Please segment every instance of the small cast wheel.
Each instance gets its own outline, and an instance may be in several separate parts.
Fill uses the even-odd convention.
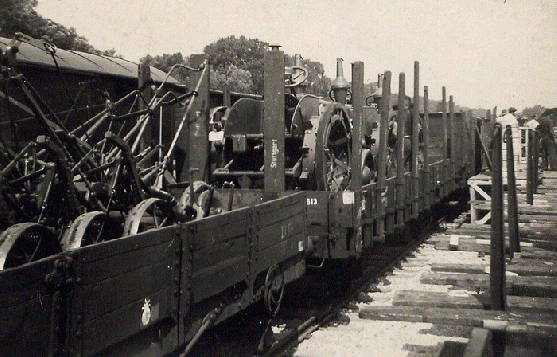
[[[57,238],[53,231],[49,228],[43,225],[36,223],[20,223],[10,227],[0,235],[0,270],[17,267],[61,252],[61,248]]]
[[[191,187],[186,188],[178,202],[178,208],[181,214],[185,216],[188,221],[200,219],[204,217],[204,211],[202,207],[196,201],[194,197],[191,197]],[[208,191],[212,187],[203,181],[194,181],[193,186],[193,190],[194,196],[197,194],[201,194]]]
[[[285,284],[284,274],[280,269],[278,265],[272,265],[267,272],[265,280],[263,301],[266,309],[269,313],[273,315],[277,315],[280,308],[281,302],[284,294]]]
[[[141,202],[130,211],[125,221],[123,236],[132,235],[152,229],[160,228],[174,224],[176,220],[176,216],[172,208],[168,202],[158,198],[150,198]]]
[[[120,237],[121,229],[105,212],[97,211],[92,211],[81,215],[73,221],[69,228],[64,232],[61,243],[64,251],[86,246]]]

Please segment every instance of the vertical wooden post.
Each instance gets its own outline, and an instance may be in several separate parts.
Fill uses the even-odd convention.
[[[210,74],[208,70],[206,71],[192,71],[187,82],[188,88],[195,88],[200,80],[201,82],[198,89],[198,95],[191,108],[190,117],[188,120],[188,133],[190,142],[186,154],[190,167],[196,169],[192,174],[190,182],[207,179],[209,171],[208,159],[210,154],[210,144],[208,138],[210,130],[209,124],[210,78]],[[200,67],[207,59],[207,55],[203,54],[192,54],[189,59],[190,65],[195,68]]]
[[[382,86],[382,95],[380,103],[380,116],[379,139],[378,167],[376,192],[375,197],[378,210],[377,234],[379,242],[384,242],[385,238],[385,231],[386,209],[385,205],[386,199],[386,180],[387,158],[387,148],[390,106],[391,88],[391,72],[387,70],[384,74]]]
[[[508,214],[509,234],[511,254],[515,252],[520,252],[519,234],[518,215],[518,209],[514,161],[514,151],[513,144],[512,129],[510,125],[506,126],[505,134],[507,153],[506,157],[507,165],[507,182]]]
[[[272,46],[270,50],[265,52],[264,57],[264,121],[263,125],[264,141],[264,181],[265,199],[272,199],[278,197],[279,193],[284,192],[285,188],[284,137],[285,128],[284,105],[284,52],[279,50],[279,46]]]
[[[454,106],[454,102],[453,97],[451,94],[449,97],[449,151],[450,159],[449,163],[450,167],[449,172],[449,178],[450,182],[449,187],[450,192],[454,191],[457,162],[456,151],[457,144],[455,138],[456,124],[455,119]]]
[[[425,193],[425,209],[429,211],[430,205],[433,201],[431,194],[432,194],[431,189],[433,186],[431,182],[431,177],[432,177],[430,169],[429,150],[430,141],[429,136],[429,107],[428,90],[428,86],[424,86],[424,104],[423,133],[424,141],[423,145],[424,165],[424,185],[423,189]]]
[[[360,61],[352,63],[352,97],[353,107],[352,118],[353,122],[352,145],[352,151],[351,170],[352,170],[350,186],[352,191],[356,191],[361,190],[362,182],[362,126],[364,97],[364,64]]]
[[[223,91],[223,106],[230,107],[232,106],[231,101],[231,93],[229,88],[227,86]]]
[[[533,205],[534,188],[535,184],[534,165],[534,131],[531,129],[527,129],[528,140],[529,144],[527,147],[527,173],[526,188],[526,192],[527,204]]]
[[[441,196],[444,197],[448,194],[447,184],[448,170],[448,129],[447,108],[446,87],[442,86],[442,114],[443,136],[443,140],[442,147],[443,153],[442,186],[442,192]]]
[[[352,96],[353,110],[352,115],[353,125],[352,142],[351,179],[350,183],[351,189],[354,193],[353,222],[356,222],[356,227],[362,227],[356,231],[354,242],[356,250],[363,245],[359,243],[363,240],[362,214],[362,140],[363,138],[362,129],[364,98],[364,62],[357,61],[352,64]]]
[[[534,128],[533,133],[533,154],[532,152],[533,158],[533,175],[534,179],[533,184],[533,193],[537,195],[537,190],[539,183],[540,185],[539,168],[539,154],[540,134],[538,130]]]
[[[397,125],[397,132],[396,153],[397,165],[396,188],[396,205],[397,209],[396,218],[396,223],[400,235],[404,224],[405,196],[405,173],[404,150],[404,134],[405,130],[404,127],[406,119],[407,111],[405,107],[406,100],[405,89],[405,73],[399,73],[399,80],[398,102]]]
[[[417,219],[419,212],[418,204],[419,200],[419,192],[424,192],[419,189],[419,177],[420,179],[418,168],[419,136],[420,121],[419,110],[420,95],[419,74],[419,61],[414,61],[414,96],[413,101],[412,124],[411,154],[412,190],[412,206],[411,215],[413,219]]]
[[[492,122],[491,111],[487,109],[485,121],[484,119],[482,122],[481,131],[481,136],[480,140],[483,147],[487,147],[491,139],[491,128]],[[487,155],[482,155],[482,168],[488,167],[488,159]]]
[[[491,148],[492,170],[491,211],[491,233],[490,256],[490,288],[491,310],[505,310],[506,301],[505,292],[506,285],[505,278],[505,250],[503,218],[503,191],[502,168],[502,129],[500,124],[496,124],[494,132],[493,143]]]
[[[151,85],[150,67],[147,63],[143,63],[139,65],[138,72],[139,72],[138,79],[138,88],[140,92],[140,98],[138,102],[139,110],[143,110],[147,109],[151,100],[153,95]],[[149,145],[152,139],[155,139],[152,137],[153,133],[152,131],[153,122],[149,122],[146,126],[140,141],[139,147],[140,152],[144,151]],[[145,163],[146,167],[152,163]]]

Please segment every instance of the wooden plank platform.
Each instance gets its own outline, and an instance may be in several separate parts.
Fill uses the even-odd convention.
[[[508,236],[508,225],[503,226],[507,243],[506,274],[506,311],[490,310],[490,245],[491,225],[473,222],[471,212],[463,213],[453,222],[445,224],[443,231],[433,235],[419,248],[414,257],[409,258],[389,276],[370,291],[378,291],[369,294],[375,301],[359,308],[358,318],[365,320],[432,324],[445,333],[446,339],[434,356],[503,356],[503,350],[509,352],[508,356],[557,356],[557,173],[544,172],[543,182],[534,198],[534,205],[527,205],[525,194],[518,194],[520,252],[510,255]],[[478,210],[489,211],[490,202],[487,196],[482,199],[469,202]],[[464,331],[467,336],[467,342],[458,341],[450,337]]]

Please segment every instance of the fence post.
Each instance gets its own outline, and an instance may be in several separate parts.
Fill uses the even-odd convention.
[[[535,129],[533,131],[533,179],[534,177],[533,186],[533,193],[537,195],[537,190],[539,183],[540,185],[539,168],[539,150],[540,138],[539,131]]]
[[[533,200],[535,181],[536,179],[534,173],[534,151],[535,141],[532,129],[527,129],[528,141],[529,145],[527,147],[527,169],[526,192],[527,204],[533,205]]]
[[[502,128],[500,124],[495,124],[494,134],[491,149],[492,166],[491,217],[491,233],[490,256],[490,297],[492,310],[505,310],[506,301],[505,290],[506,286],[505,265],[505,249],[503,225],[503,192],[502,169]]]
[[[505,136],[507,153],[506,157],[507,165],[507,187],[508,209],[509,238],[510,242],[511,255],[515,252],[520,252],[520,250],[518,216],[518,209],[514,161],[514,154],[512,130],[511,125],[506,126]]]

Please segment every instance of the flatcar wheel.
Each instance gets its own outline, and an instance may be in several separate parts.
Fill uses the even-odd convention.
[[[350,144],[350,122],[347,114],[342,105],[338,103],[334,103],[329,105],[321,117],[317,134],[316,143],[315,164],[316,182],[318,190],[334,191],[342,191],[347,188],[350,180],[350,163],[351,149]]]
[[[267,272],[264,287],[264,296],[263,296],[265,308],[272,315],[276,315],[279,311],[281,302],[284,294],[285,284],[284,276],[283,272],[279,269],[278,265],[273,265]]]
[[[36,223],[20,223],[10,227],[0,235],[0,270],[17,267],[61,252],[61,248],[57,238],[53,231],[47,227]]]
[[[73,221],[69,228],[64,233],[62,240],[62,249],[65,251],[117,238],[120,236],[119,227],[105,212],[97,211],[94,211],[83,214]]]
[[[150,229],[154,229],[170,225],[175,223],[174,214],[169,204],[164,200],[156,198],[150,198],[141,202],[132,209],[125,220],[123,236],[131,235],[146,231]]]

